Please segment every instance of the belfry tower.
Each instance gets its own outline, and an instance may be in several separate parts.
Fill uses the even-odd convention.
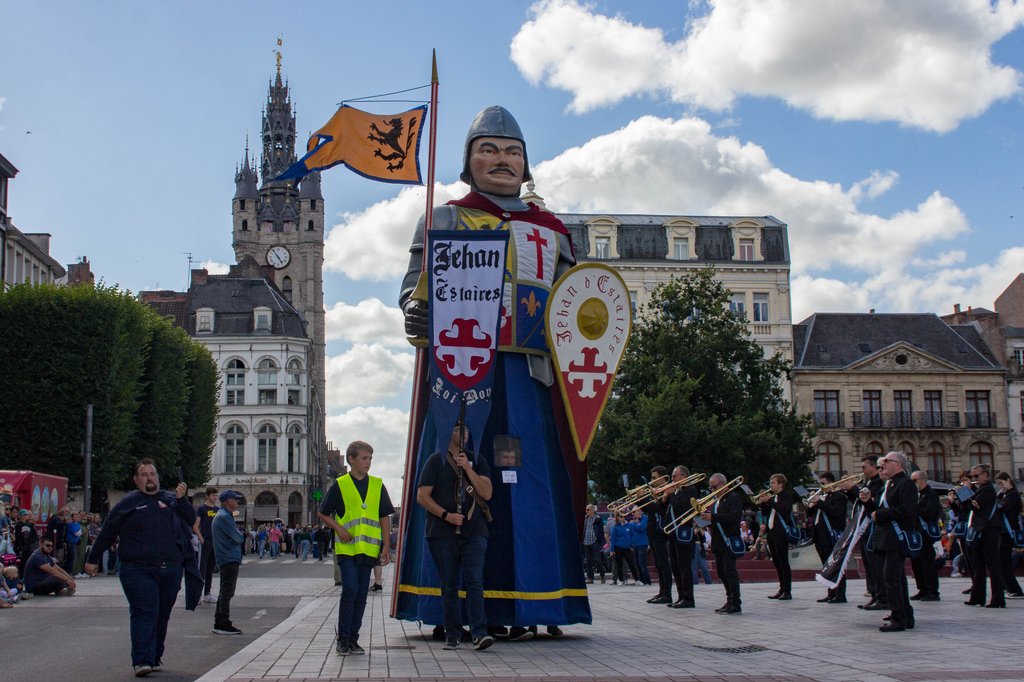
[[[261,131],[262,151],[257,170],[256,158],[251,158],[247,140],[242,166],[236,171],[236,189],[232,203],[233,247],[237,263],[248,257],[272,271],[274,283],[306,320],[308,336],[313,342],[311,376],[318,392],[321,416],[326,406],[325,363],[325,314],[323,298],[324,210],[319,173],[311,173],[298,182],[292,180],[277,182],[271,180],[295,162],[296,119],[287,81],[282,81],[280,52],[278,52],[276,77],[269,86],[267,101],[263,110]]]

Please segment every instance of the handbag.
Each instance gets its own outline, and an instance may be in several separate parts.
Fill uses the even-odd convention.
[[[937,520],[929,521],[925,521],[922,517],[918,517],[922,529],[925,535],[932,540],[937,540],[941,538],[941,532]]]
[[[909,558],[916,558],[922,549],[923,543],[923,539],[921,533],[912,527],[909,531],[903,531],[897,521],[892,521],[892,527],[899,541],[903,556]]]
[[[1004,523],[1012,543],[1013,548],[1019,549],[1024,548],[1024,529],[1019,528],[1014,530],[1010,525],[1008,518],[1004,514]]]
[[[688,543],[692,542],[694,538],[693,527],[691,524],[690,526],[677,528],[675,532],[676,538],[678,542]],[[674,523],[676,518],[674,511],[670,506],[669,511],[671,521]]]
[[[737,557],[742,557],[746,552],[746,547],[740,536],[728,537],[725,533],[720,523],[715,523],[725,543],[731,554]]]
[[[782,515],[779,513],[778,518],[782,524],[788,538],[791,543],[798,543],[801,538],[800,528],[795,523],[791,524],[787,524]]]
[[[957,537],[962,538],[966,538],[968,526],[966,520],[958,520],[953,526],[953,534]]]

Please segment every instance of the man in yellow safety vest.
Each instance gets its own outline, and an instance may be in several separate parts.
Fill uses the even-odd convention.
[[[387,541],[391,527],[391,516],[395,510],[381,478],[368,475],[373,453],[373,447],[362,441],[354,441],[346,449],[346,458],[350,471],[337,479],[328,489],[318,511],[318,517],[333,530],[336,536],[335,552],[342,583],[339,611],[336,650],[339,655],[364,654],[365,650],[358,644],[359,632],[366,604],[370,575],[374,565],[389,563],[390,551]]]

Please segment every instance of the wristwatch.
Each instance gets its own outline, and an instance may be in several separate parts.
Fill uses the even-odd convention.
[[[440,516],[441,520],[445,520],[449,513],[447,510],[444,510]]]

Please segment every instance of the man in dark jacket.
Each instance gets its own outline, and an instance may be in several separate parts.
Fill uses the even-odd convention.
[[[741,612],[740,582],[736,566],[737,557],[730,549],[726,539],[740,536],[740,522],[743,510],[743,500],[737,491],[733,490],[724,495],[714,504],[709,512],[702,513],[701,517],[712,524],[712,548],[715,558],[717,570],[726,592],[727,598],[725,605],[715,611],[720,614],[735,614]],[[709,480],[709,485],[713,492],[725,485],[727,480],[723,473],[715,473]]]
[[[130,608],[130,625],[133,667],[136,677],[143,677],[161,668],[168,622],[179,592],[186,560],[195,564],[194,552],[183,549],[180,524],[188,534],[196,519],[195,512],[186,496],[188,486],[181,481],[173,492],[160,489],[158,474],[153,460],[145,458],[136,463],[133,479],[138,489],[129,493],[112,508],[88,557],[84,572],[91,576],[96,574],[103,553],[118,537],[119,578]]]
[[[886,481],[883,491],[876,505],[869,489],[862,489],[860,499],[871,516],[875,525],[873,544],[874,552],[881,556],[883,566],[882,579],[891,613],[890,620],[879,628],[881,632],[896,632],[914,628],[914,612],[909,600],[905,567],[905,555],[897,533],[897,527],[904,532],[911,530],[917,522],[917,489],[906,473],[909,463],[905,453],[891,452],[879,459],[881,477]]]
[[[692,566],[695,549],[696,530],[692,520],[676,529],[670,536],[668,548],[671,569],[679,597],[676,601],[669,604],[670,608],[695,608],[694,585]],[[666,525],[693,510],[691,501],[699,496],[695,486],[686,486],[676,489],[666,502],[667,516]],[[689,477],[690,473],[687,467],[681,465],[674,468],[671,477],[673,482],[681,481]],[[669,597],[672,590],[668,589]]]
[[[583,554],[586,573],[587,577],[586,582],[591,585],[594,581],[594,570],[596,565],[599,571],[601,583],[605,583],[605,568],[601,554],[605,541],[604,524],[602,518],[596,514],[596,505],[590,504],[586,508],[586,515],[584,521]]]
[[[867,545],[874,530],[874,523],[864,532],[858,545],[862,557],[865,576],[866,587],[871,596],[869,602],[858,607],[867,610],[884,610],[888,609],[882,577],[882,566],[881,557],[876,553],[867,549]],[[869,491],[871,500],[877,504],[885,482],[881,480],[877,463],[878,458],[874,456],[866,456],[861,458],[861,467],[866,486],[860,488],[854,487],[847,492],[848,497],[851,502],[855,502],[859,499],[860,491],[865,489]]]
[[[815,548],[823,565],[831,554],[838,536],[845,528],[848,502],[844,494],[838,490],[827,493],[823,493],[812,499],[807,511],[808,515],[813,519],[812,535]],[[827,596],[817,601],[823,603],[846,603],[846,583],[845,575],[836,587],[828,590]],[[818,478],[821,487],[834,483],[835,477],[831,472],[823,472]]]
[[[659,580],[659,593],[654,597],[646,601],[650,604],[672,604],[672,577],[669,559],[669,539],[662,529],[667,523],[665,498],[653,500],[644,507],[649,516],[647,527],[648,544],[654,557],[655,566]],[[650,469],[651,481],[655,481],[663,476],[668,477],[668,470],[660,465]]]
[[[926,474],[922,471],[915,471],[910,476],[918,491],[918,504],[917,508],[918,524],[922,533],[922,548],[918,556],[912,559],[912,566],[918,591],[909,600],[939,601],[939,581],[934,544],[935,540],[927,534],[926,527],[937,523],[943,509],[938,495],[929,485]]]
[[[795,494],[786,488],[787,482],[785,475],[777,473],[770,476],[771,496],[761,506],[762,514],[767,518],[768,534],[768,545],[772,561],[779,579],[779,591],[773,595],[768,596],[768,599],[791,600],[792,573],[789,562],[790,529],[794,528],[793,507],[796,502]]]
[[[986,465],[978,465],[971,468],[970,477],[975,492],[970,502],[971,508],[968,517],[968,552],[973,568],[971,598],[964,604],[984,606],[991,608],[1005,608],[1004,584],[999,559],[999,550],[1001,529],[997,512],[997,493],[991,481],[990,468]],[[991,601],[986,605],[986,577],[990,578],[992,591]]]

